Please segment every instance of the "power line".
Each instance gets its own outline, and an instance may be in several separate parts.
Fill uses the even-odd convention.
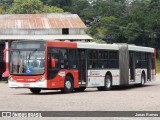
[[[102,24],[104,25],[113,27],[122,28],[130,30],[133,30],[141,32],[150,33],[160,34],[160,32],[151,31],[147,30],[138,29],[132,28],[128,28],[123,26],[112,24]]]

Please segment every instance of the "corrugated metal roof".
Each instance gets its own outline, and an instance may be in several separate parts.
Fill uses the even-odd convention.
[[[62,28],[86,28],[85,24],[83,22],[79,17],[77,14],[63,14],[54,13],[50,14],[1,14],[0,17],[0,29],[45,29]]]
[[[0,35],[0,40],[25,40],[23,39],[32,40],[36,40],[40,39],[49,40],[87,40],[94,39],[88,35]]]

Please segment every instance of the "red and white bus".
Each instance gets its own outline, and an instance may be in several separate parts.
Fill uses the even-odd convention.
[[[29,88],[32,93],[38,94],[42,90],[54,90],[61,89],[61,91],[65,93],[69,93],[73,91],[84,91],[88,87],[95,87],[99,90],[108,90],[112,88],[112,86],[125,85],[129,85],[138,84],[142,86],[146,83],[156,79],[156,52],[154,48],[137,46],[133,45],[123,44],[103,44],[91,43],[75,42],[53,41],[36,40],[31,41],[27,41],[16,41],[12,42],[10,52],[9,68],[10,74],[8,81],[9,87],[14,88]]]

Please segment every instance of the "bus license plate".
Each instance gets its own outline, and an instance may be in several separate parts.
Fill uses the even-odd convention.
[[[23,84],[24,87],[30,87],[30,84]]]

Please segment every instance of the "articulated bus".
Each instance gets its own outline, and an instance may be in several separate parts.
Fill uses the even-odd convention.
[[[73,91],[83,91],[87,88],[94,87],[101,91],[102,90],[110,90],[113,86],[126,85],[133,85],[135,84],[143,86],[146,83],[156,79],[156,52],[154,48],[125,44],[99,44],[90,42],[86,43],[82,42],[78,42],[42,40],[31,40],[27,41],[16,41],[12,42],[10,52],[9,67],[10,75],[8,81],[9,87],[14,88],[29,88],[32,93],[37,94],[42,90],[60,90],[64,93],[69,93]]]

